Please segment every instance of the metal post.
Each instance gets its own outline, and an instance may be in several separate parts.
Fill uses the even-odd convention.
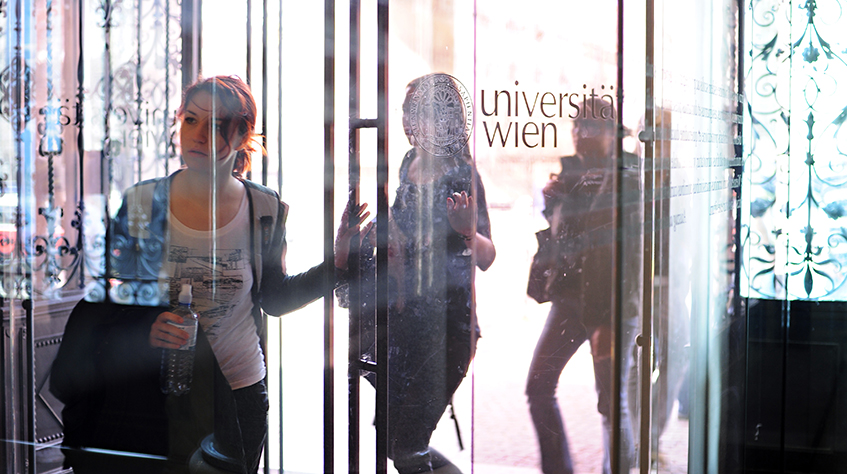
[[[246,71],[245,82],[252,87],[252,0],[246,0]]]
[[[267,141],[268,99],[268,25],[268,0],[262,0],[263,12],[262,37],[262,89],[261,118],[262,124],[261,128],[262,146],[266,150],[268,145]],[[266,187],[268,184],[268,158],[266,153],[262,153],[262,179],[261,183]]]
[[[267,0],[263,0],[262,46],[262,88],[261,111],[261,128],[262,146],[263,150],[267,150],[267,144],[268,90],[268,76],[267,72],[268,58],[267,44],[268,30],[268,9]],[[270,442],[267,429],[266,427],[265,439],[263,448],[264,454],[264,474],[270,474],[270,462],[269,458],[270,450]],[[268,163],[267,153],[262,152],[262,173],[261,182],[263,186],[268,186],[268,175],[267,171]],[[263,332],[266,364],[268,359],[267,348],[268,331],[267,320],[263,318],[264,324]],[[266,371],[265,379],[266,387],[268,383],[268,375]]]
[[[282,27],[283,21],[283,0],[279,0],[279,24],[278,35],[279,39],[278,52],[278,74],[277,89],[278,95],[277,110],[278,115],[283,110],[282,97],[283,93],[282,84],[282,71],[283,45],[282,41],[283,35]],[[284,471],[284,437],[283,428],[284,415],[283,390],[284,386],[283,381],[283,364],[279,364],[279,464],[280,472]],[[278,189],[282,189],[283,178],[282,155],[281,151],[283,146],[282,138],[283,134],[282,129],[282,120],[278,116],[277,141],[279,153],[277,153],[278,159],[277,183]],[[283,339],[283,325],[279,323],[279,340],[281,345]]]
[[[621,458],[620,454],[621,440],[620,430],[622,422],[620,414],[621,401],[622,353],[622,317],[622,292],[625,275],[621,267],[624,255],[624,246],[622,241],[624,226],[624,214],[621,208],[624,201],[624,190],[622,172],[624,168],[623,141],[624,130],[623,123],[623,88],[624,78],[623,74],[624,54],[624,0],[618,0],[617,21],[617,99],[618,103],[617,118],[617,130],[615,143],[616,153],[616,168],[613,176],[616,192],[615,220],[618,235],[615,241],[615,254],[613,260],[613,285],[612,358],[613,367],[610,387],[612,392],[611,402],[611,426],[612,424],[610,463],[611,472],[615,474],[621,472]]]
[[[377,315],[376,326],[377,368],[376,399],[376,444],[377,456],[376,471],[380,474],[387,472],[387,458],[389,442],[388,431],[388,342],[389,338],[388,321],[388,293],[389,289],[388,266],[388,182],[389,170],[387,153],[388,121],[388,100],[387,96],[388,78],[388,53],[389,11],[388,0],[378,0],[377,5],[378,43],[377,74],[378,89],[377,100],[377,222],[377,279],[376,302]]]
[[[360,468],[359,441],[360,417],[360,387],[361,331],[363,314],[358,278],[353,277],[348,288],[349,296],[348,380],[348,473],[357,474]],[[349,34],[349,115],[350,119],[349,138],[349,194],[348,201],[351,206],[359,206],[360,163],[359,150],[359,131],[358,122],[360,111],[359,105],[360,97],[359,71],[360,51],[360,22],[361,6],[359,0],[350,0]],[[351,275],[360,276],[358,244],[358,240],[354,240],[351,245],[348,269]]]
[[[641,350],[640,373],[640,403],[639,464],[641,474],[649,474],[651,459],[651,410],[652,388],[651,381],[653,353],[652,320],[654,304],[654,258],[655,250],[653,229],[644,228],[644,236],[643,299],[641,332],[638,340]],[[654,222],[655,176],[655,155],[654,67],[654,0],[646,0],[645,77],[645,134],[644,139],[645,161],[645,195],[643,206],[645,221]]]
[[[333,235],[334,223],[334,129],[335,119],[334,115],[335,71],[334,65],[335,57],[335,0],[325,0],[325,34],[324,83],[325,87],[324,108],[324,237],[324,261],[329,269],[334,269]],[[333,348],[334,340],[333,290],[334,274],[328,269],[324,298],[324,472],[334,472],[334,369],[334,353]]]
[[[79,271],[79,279],[78,288],[83,289],[85,285],[86,256],[83,247],[85,227],[83,218],[85,214],[85,194],[84,189],[85,173],[84,129],[84,116],[83,112],[84,100],[84,12],[84,2],[79,1],[78,18],[79,52],[77,66],[77,81],[75,123],[77,127],[77,146],[79,169],[79,201],[78,206],[79,218],[79,237],[77,241],[77,250],[81,256]]]
[[[197,79],[201,66],[202,28],[202,19],[201,15],[202,5],[202,0],[183,0],[182,3],[181,21],[182,29],[181,37],[182,41],[182,62],[181,66],[182,76],[182,86],[183,90]]]

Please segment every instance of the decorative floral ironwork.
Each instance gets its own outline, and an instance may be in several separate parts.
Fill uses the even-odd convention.
[[[839,220],[847,216],[847,155],[843,149],[843,127],[847,114],[847,94],[837,81],[847,75],[847,63],[838,51],[846,50],[843,45],[829,43],[828,36],[836,39],[847,22],[837,1],[820,2],[809,0],[792,10],[791,4],[770,0],[754,0],[751,5],[753,54],[747,74],[750,122],[747,134],[753,138],[746,153],[745,174],[751,178],[746,185],[746,214],[750,216],[743,229],[743,265],[746,276],[744,296],[786,299],[847,300],[847,230]]]
[[[122,6],[122,0],[101,0],[96,8],[96,12],[99,13],[100,21],[99,27],[104,28],[109,28],[117,26],[114,19],[115,18],[115,14]]]
[[[96,90],[104,95],[109,94],[110,107],[106,113],[110,118],[108,136],[110,144],[109,155],[115,165],[112,176],[116,188],[123,189],[139,180],[162,175],[169,170],[169,161],[173,160],[173,105],[179,101],[181,51],[175,38],[179,36],[179,17],[170,13],[180,9],[171,7],[172,0],[150,2],[138,2],[133,10],[127,9],[113,13],[112,24],[120,24],[122,28],[132,28],[134,43],[111,45],[111,62],[118,65],[100,79]]]
[[[101,164],[105,176],[103,202],[95,202],[88,196],[84,207],[82,248],[87,278],[85,285],[94,300],[125,295],[126,284],[119,289],[111,286],[114,282],[106,279],[110,263],[105,252],[108,246],[104,236],[110,215],[116,211],[113,199],[129,186],[141,180],[164,175],[174,168],[172,107],[179,102],[181,91],[181,52],[179,39],[181,35],[180,9],[178,0],[159,0],[126,2],[99,0],[97,29],[92,36],[102,36],[106,42],[106,70],[92,81],[93,86],[86,96],[86,109],[99,111],[94,115],[88,115],[88,127],[97,131],[93,134],[102,145]],[[144,296],[145,290],[135,289],[130,293]]]
[[[36,227],[39,233],[31,237],[32,244],[26,249],[32,259],[32,272],[36,279],[37,289],[41,294],[50,295],[64,286],[70,279],[65,275],[74,273],[79,261],[78,243],[80,239],[79,229],[72,226],[68,229],[63,225],[64,210],[57,202],[65,202],[56,192],[57,180],[55,169],[57,160],[61,159],[64,148],[63,128],[71,123],[69,107],[63,104],[56,95],[56,87],[54,81],[54,49],[61,46],[54,42],[54,21],[53,0],[46,0],[45,5],[45,41],[44,45],[46,73],[45,78],[47,94],[38,114],[43,118],[37,126],[38,140],[37,154],[47,160],[46,182],[47,186],[47,195],[38,200],[47,204],[38,208],[38,215],[44,219],[44,225]],[[65,232],[77,230],[76,244],[71,243],[72,236],[68,236]]]
[[[20,56],[15,56],[10,63],[0,74],[0,115],[13,124],[17,128],[31,120],[31,93],[33,81],[33,72]]]
[[[33,266],[33,270],[37,272],[44,272],[44,281],[45,287],[59,286],[62,282],[59,276],[63,270],[75,268],[79,254],[76,247],[63,235],[63,230],[59,225],[63,216],[62,208],[53,207],[39,208],[39,214],[44,217],[48,224],[47,226],[48,232],[46,236],[35,236],[34,257],[40,258],[40,262]],[[61,261],[67,257],[71,257],[72,261],[63,266]]]

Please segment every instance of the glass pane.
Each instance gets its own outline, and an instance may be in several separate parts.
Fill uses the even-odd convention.
[[[388,411],[389,471],[403,474],[448,466],[471,471],[609,472],[614,460],[623,472],[737,472],[753,470],[837,472],[843,457],[840,373],[844,284],[843,167],[842,13],[837,6],[755,1],[742,13],[738,2],[626,1],[621,37],[618,0],[483,2],[471,0],[362,0],[360,18],[350,18],[351,1],[336,0],[332,18],[323,1],[134,0],[0,1],[0,269],[6,375],[4,392],[9,472],[59,468],[61,443],[145,454],[143,463],[187,462],[200,440],[214,431],[223,446],[251,445],[256,463],[294,472],[343,471],[356,434],[361,472],[375,471],[378,414]],[[359,274],[343,274],[331,311],[315,303],[320,283],[254,294],[260,271],[279,277],[283,254],[289,276],[311,271],[330,247],[324,218],[337,222],[349,202],[350,152],[358,152],[358,198],[376,218],[355,258]],[[196,387],[180,398],[161,393],[162,339],[152,321],[178,298],[182,283],[190,283],[204,329]],[[119,301],[78,348],[90,357],[62,373],[75,332],[68,315],[85,295],[89,302]],[[232,143],[245,116],[256,123],[248,185],[231,188]],[[180,107],[184,89],[198,76],[228,75],[245,96],[210,86]],[[264,395],[257,384],[267,373],[270,450],[260,462]],[[348,405],[348,349],[356,335],[364,341],[351,372],[360,399]],[[387,4],[388,56],[379,56],[378,6]],[[387,408],[379,403],[372,363],[387,370]],[[63,391],[93,373],[95,391],[69,397]],[[244,411],[245,396],[255,402],[255,426],[241,430]],[[388,336],[380,340],[375,322],[381,304],[388,312]],[[298,311],[264,324],[257,307],[274,313]],[[348,36],[356,27],[361,51],[351,53]],[[332,150],[335,176],[328,175],[324,156]],[[359,408],[359,426],[348,425],[348,412]],[[97,439],[80,439],[81,428],[97,431]],[[249,96],[256,112],[234,105]]]
[[[656,260],[654,285],[653,328],[651,465],[658,472],[688,466],[689,472],[739,472],[741,448],[734,434],[740,429],[740,394],[744,386],[743,360],[747,355],[735,339],[745,337],[745,316],[736,312],[737,294],[735,287],[735,223],[739,212],[740,172],[740,112],[738,91],[738,6],[733,2],[702,4],[656,1],[653,31],[656,47],[654,54],[654,179],[656,194],[653,231]],[[693,23],[678,21],[690,16],[709,20]],[[691,45],[697,45],[697,54],[692,54]]]
[[[267,50],[269,56],[267,80],[260,70],[261,41],[253,36],[253,90],[261,96],[260,78],[267,81],[268,121],[266,131],[268,154],[267,185],[279,190],[281,199],[290,206],[286,229],[289,249],[286,255],[287,269],[292,275],[306,270],[323,260],[323,227],[325,180],[324,173],[324,2],[285,1],[269,8],[268,24],[275,25],[274,16],[282,19],[278,33],[270,28]],[[319,301],[283,318],[269,318],[269,372],[271,403],[270,419],[271,466],[295,472],[323,472],[325,387],[323,380],[324,370],[334,362],[325,358],[323,301]],[[345,403],[346,348],[337,347],[335,364],[337,393],[335,431],[339,434],[346,432]],[[261,32],[261,2],[252,2],[254,35]],[[263,180],[261,167],[254,167],[253,179],[259,182]],[[336,335],[339,345],[345,337]],[[336,209],[336,223],[341,210]],[[274,37],[280,37],[278,46]],[[273,63],[276,56],[280,64]]]
[[[643,108],[642,78],[626,88],[632,99],[621,120],[625,128],[619,137],[616,132],[619,118],[617,8],[615,1],[586,4],[531,1],[515,7],[477,3],[475,155],[480,173],[485,179],[497,259],[488,272],[477,272],[477,306],[482,334],[474,366],[474,461],[481,466],[514,466],[552,472],[599,472],[610,467],[611,449],[617,448],[624,470],[636,462],[631,416],[628,410],[613,412],[618,403],[627,401],[632,349],[640,322],[641,307],[642,169],[636,137]],[[535,253],[543,267],[538,280],[542,304],[528,296],[527,280]],[[612,328],[618,329],[622,345],[613,350],[621,362],[621,378],[614,381]],[[628,235],[623,253],[626,264],[616,263],[615,242],[623,240],[622,232]],[[561,18],[590,18],[562,28]],[[620,181],[628,201],[621,201],[616,183]],[[623,316],[616,319],[615,299],[621,303]],[[625,153],[616,161],[618,137]],[[643,51],[635,41],[632,54]],[[619,431],[612,436],[615,417]],[[613,385],[621,391],[616,398]]]
[[[85,149],[85,160],[82,164],[87,214],[85,223],[92,224],[85,232],[91,251],[85,261],[92,278],[86,281],[86,297],[91,301],[103,301],[110,290],[115,301],[151,305],[158,304],[153,294],[142,290],[146,285],[138,282],[127,286],[108,281],[109,264],[105,225],[114,217],[120,206],[123,192],[134,184],[147,179],[165,176],[179,167],[180,159],[174,147],[174,112],[179,106],[182,78],[178,57],[179,45],[172,39],[178,35],[180,8],[175,2],[99,9],[99,2],[82,2],[84,44],[84,63],[78,66],[86,93],[81,99],[83,145]]]
[[[389,466],[403,473],[455,465],[466,473],[471,470],[472,386],[468,377],[477,337],[473,283],[475,264],[485,269],[491,264],[490,228],[484,183],[480,181],[469,140],[473,121],[473,12],[471,3],[417,1],[413,2],[390,2],[387,101],[387,175],[385,179],[389,209],[376,216],[376,226],[362,244],[360,274],[349,286],[361,303],[361,358],[387,367],[387,408]],[[359,90],[358,118],[374,118],[378,112],[376,64],[376,2],[362,2],[360,73],[352,78]],[[361,198],[375,215],[378,210],[379,162],[373,130],[358,131],[361,169]],[[380,382],[372,372],[361,383],[362,470],[373,470],[375,401]],[[374,323],[381,300],[388,306],[388,360],[380,358]],[[377,257],[386,250],[388,256],[387,275],[376,271]],[[382,296],[378,284],[385,277],[388,282],[388,297]]]

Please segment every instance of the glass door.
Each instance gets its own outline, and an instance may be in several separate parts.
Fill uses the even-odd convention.
[[[642,384],[651,383],[649,426],[642,415],[642,440],[649,434],[651,469],[662,471],[669,466],[688,466],[688,472],[737,472],[743,468],[737,436],[743,414],[745,348],[736,342],[746,335],[746,316],[739,311],[736,265],[737,253],[737,224],[741,211],[741,128],[743,104],[739,74],[742,12],[737,2],[699,3],[648,2],[647,38],[654,46],[648,53],[648,104],[653,142],[648,160],[652,160],[652,226],[654,265],[652,292],[652,361],[642,360]],[[695,22],[679,21],[683,18],[701,18]]]
[[[778,23],[768,2],[567,1],[478,2],[473,0],[175,1],[80,0],[56,6],[51,0],[0,2],[0,252],[6,364],[7,470],[15,473],[28,463],[59,470],[63,404],[49,394],[48,367],[58,350],[67,316],[84,295],[149,305],[149,285],[114,291],[110,228],[126,192],[139,182],[169,175],[186,163],[177,139],[181,90],[200,76],[237,75],[248,85],[257,104],[256,130],[265,153],[255,152],[248,180],[276,191],[288,206],[286,270],[294,275],[321,261],[342,266],[321,300],[282,318],[268,318],[265,349],[270,423],[262,468],[302,472],[739,472],[753,461],[793,467],[818,454],[835,461],[841,425],[827,421],[838,406],[837,322],[841,267],[840,131],[844,116],[831,72],[844,66],[822,25],[839,15],[809,2],[795,12],[805,25],[775,50],[771,38]],[[334,235],[346,210],[363,202],[371,213],[347,262],[333,262]],[[774,78],[808,75],[802,94],[790,93]],[[742,73],[754,78],[756,102],[747,118]],[[810,390],[794,392],[784,382],[798,376]],[[791,317],[799,307],[815,316],[804,325]],[[820,421],[811,432],[801,425],[807,412]],[[824,136],[829,153],[818,153],[813,136]],[[788,129],[791,108],[804,111]],[[805,377],[809,367],[832,377]],[[149,453],[162,464],[168,451]],[[741,33],[752,24],[752,40]]]
[[[429,438],[416,452],[442,468],[448,461],[461,469],[523,468],[547,471],[735,472],[742,464],[737,435],[743,415],[745,315],[740,309],[735,268],[740,200],[742,99],[739,79],[742,15],[737,3],[701,5],[648,1],[581,4],[529,1],[515,7],[487,2],[362,2],[360,21],[350,21],[362,46],[351,76],[357,78],[359,99],[350,120],[358,154],[357,199],[370,203],[385,234],[362,244],[372,258],[374,294],[360,288],[360,306],[373,299],[362,334],[369,339],[353,355],[363,374],[360,423],[362,467],[385,439],[388,469],[406,470],[414,461],[393,451],[403,440],[392,434],[393,419],[422,420],[404,411],[406,399],[392,375],[410,385],[418,379],[394,370],[416,368],[407,330],[419,338],[451,333],[428,330],[453,321],[452,273],[439,281],[434,271],[458,255],[469,256],[474,270],[466,289],[472,361],[464,378],[449,386],[450,402],[443,400],[423,431]],[[463,233],[444,208],[460,198],[436,183],[469,164],[476,232]],[[387,77],[380,76],[378,38],[368,30],[381,31],[375,11],[388,7]],[[432,353],[437,370],[425,373],[444,383],[443,364],[464,373],[465,366],[447,357],[449,344]],[[388,361],[384,419],[380,417],[379,378],[373,370]],[[385,126],[386,156],[379,155],[380,133],[369,126]],[[408,319],[430,318],[416,331]],[[486,258],[489,242],[497,252],[492,262]],[[704,18],[693,27],[679,18]],[[384,79],[384,105],[376,86]],[[381,303],[386,331],[379,333]],[[380,300],[380,267],[385,278]],[[384,106],[388,123],[379,122]]]

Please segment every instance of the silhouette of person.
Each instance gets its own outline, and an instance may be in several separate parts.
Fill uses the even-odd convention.
[[[334,268],[326,262],[295,276],[285,270],[285,225],[288,209],[276,192],[246,179],[251,153],[261,150],[255,131],[257,106],[248,86],[236,76],[216,76],[197,81],[186,89],[177,116],[180,124],[179,143],[185,167],[167,177],[143,181],[128,189],[113,224],[112,270],[122,282],[112,290],[113,299],[119,300],[127,295],[147,295],[153,305],[170,306],[182,283],[192,283],[194,307],[199,315],[200,325],[233,396],[237,432],[233,439],[240,439],[242,447],[239,451],[245,473],[257,471],[267,429],[268,398],[265,383],[266,368],[261,340],[264,314],[279,315],[298,309],[321,296]],[[166,310],[159,312],[149,329],[148,342],[153,348],[176,349],[187,341],[188,333],[172,324],[182,319]],[[363,206],[353,214],[354,226],[348,225],[349,212],[343,216],[337,241],[340,258],[345,258],[350,239],[367,216]]]
[[[486,271],[497,255],[492,241],[484,188],[466,144],[464,111],[455,79],[445,74],[429,74],[408,83],[403,107],[403,126],[412,148],[406,153],[399,169],[399,184],[389,218],[389,308],[388,421],[389,455],[400,474],[428,472],[459,472],[458,468],[430,445],[431,435],[468,369],[474,354],[479,330],[476,321],[473,282],[474,266]],[[372,248],[373,238],[363,241],[363,275],[359,280],[364,308],[373,311],[375,274]],[[375,341],[373,333],[362,335],[363,357],[373,360]],[[366,316],[365,326],[373,327],[373,312]]]
[[[544,215],[551,223],[551,228],[559,250],[557,272],[565,276],[550,288],[551,308],[535,349],[528,373],[525,391],[532,420],[537,434],[541,455],[542,471],[546,474],[573,473],[573,465],[565,427],[556,397],[557,384],[564,367],[584,342],[590,342],[599,411],[602,417],[604,446],[603,473],[610,473],[612,350],[611,332],[613,312],[612,302],[614,241],[616,237],[613,181],[616,125],[610,103],[599,98],[585,103],[588,110],[574,121],[573,136],[576,155],[561,157],[562,172],[553,175],[543,189],[545,201]],[[637,290],[631,282],[625,282],[623,290],[624,298],[622,366],[626,368],[630,365],[638,313]],[[626,390],[629,371],[625,369],[619,386],[621,397],[621,465],[627,472],[635,457]],[[625,249],[626,259],[639,257],[637,241],[630,241]],[[626,155],[624,161],[631,161],[633,155]]]

